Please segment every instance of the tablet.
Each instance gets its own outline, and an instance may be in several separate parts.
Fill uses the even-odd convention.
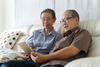
[[[25,43],[27,42],[22,42],[20,43],[19,44],[19,45],[22,49],[24,52],[32,52],[32,49]]]

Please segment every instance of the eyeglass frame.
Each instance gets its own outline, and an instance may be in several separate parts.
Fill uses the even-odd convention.
[[[64,23],[68,21],[70,19],[75,17],[73,16],[65,18],[63,18],[60,22],[60,23]]]

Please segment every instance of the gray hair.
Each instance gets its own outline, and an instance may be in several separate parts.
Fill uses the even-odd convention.
[[[79,15],[77,11],[75,10],[65,10],[71,12],[72,17],[77,17],[78,18],[78,22],[80,18],[79,19]]]
[[[49,8],[46,9],[41,12],[41,16],[43,13],[47,13],[46,12],[51,14],[54,19],[56,19],[56,15],[54,10]]]

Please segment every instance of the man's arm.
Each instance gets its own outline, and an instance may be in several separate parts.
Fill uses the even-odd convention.
[[[34,53],[33,51],[32,55],[36,57],[34,57],[32,58],[31,56],[32,60],[38,63],[43,63],[50,60],[55,60],[60,59],[58,60],[62,59],[66,59],[70,57],[74,56],[80,52],[80,49],[76,47],[72,46],[68,46],[70,47],[66,47],[59,50],[53,53],[46,55],[41,54],[36,52]]]
[[[74,46],[68,46],[70,47],[66,47],[59,50],[55,52],[48,55],[46,56],[50,59],[47,60],[60,59],[66,59],[73,56],[77,55],[80,51],[80,49]]]

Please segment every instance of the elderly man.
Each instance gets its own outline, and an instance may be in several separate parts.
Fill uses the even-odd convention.
[[[40,66],[43,67],[62,67],[70,61],[71,61],[78,58],[86,57],[90,46],[91,44],[92,39],[90,34],[89,33],[89,32],[84,29],[81,29],[79,26],[79,14],[74,10],[66,10],[63,14],[63,18],[61,22],[64,28],[65,32],[63,35],[63,38],[58,42],[57,42],[55,47],[51,52],[50,54],[46,55],[41,54],[36,52],[32,52],[31,55],[31,57],[33,61],[43,65]]]

